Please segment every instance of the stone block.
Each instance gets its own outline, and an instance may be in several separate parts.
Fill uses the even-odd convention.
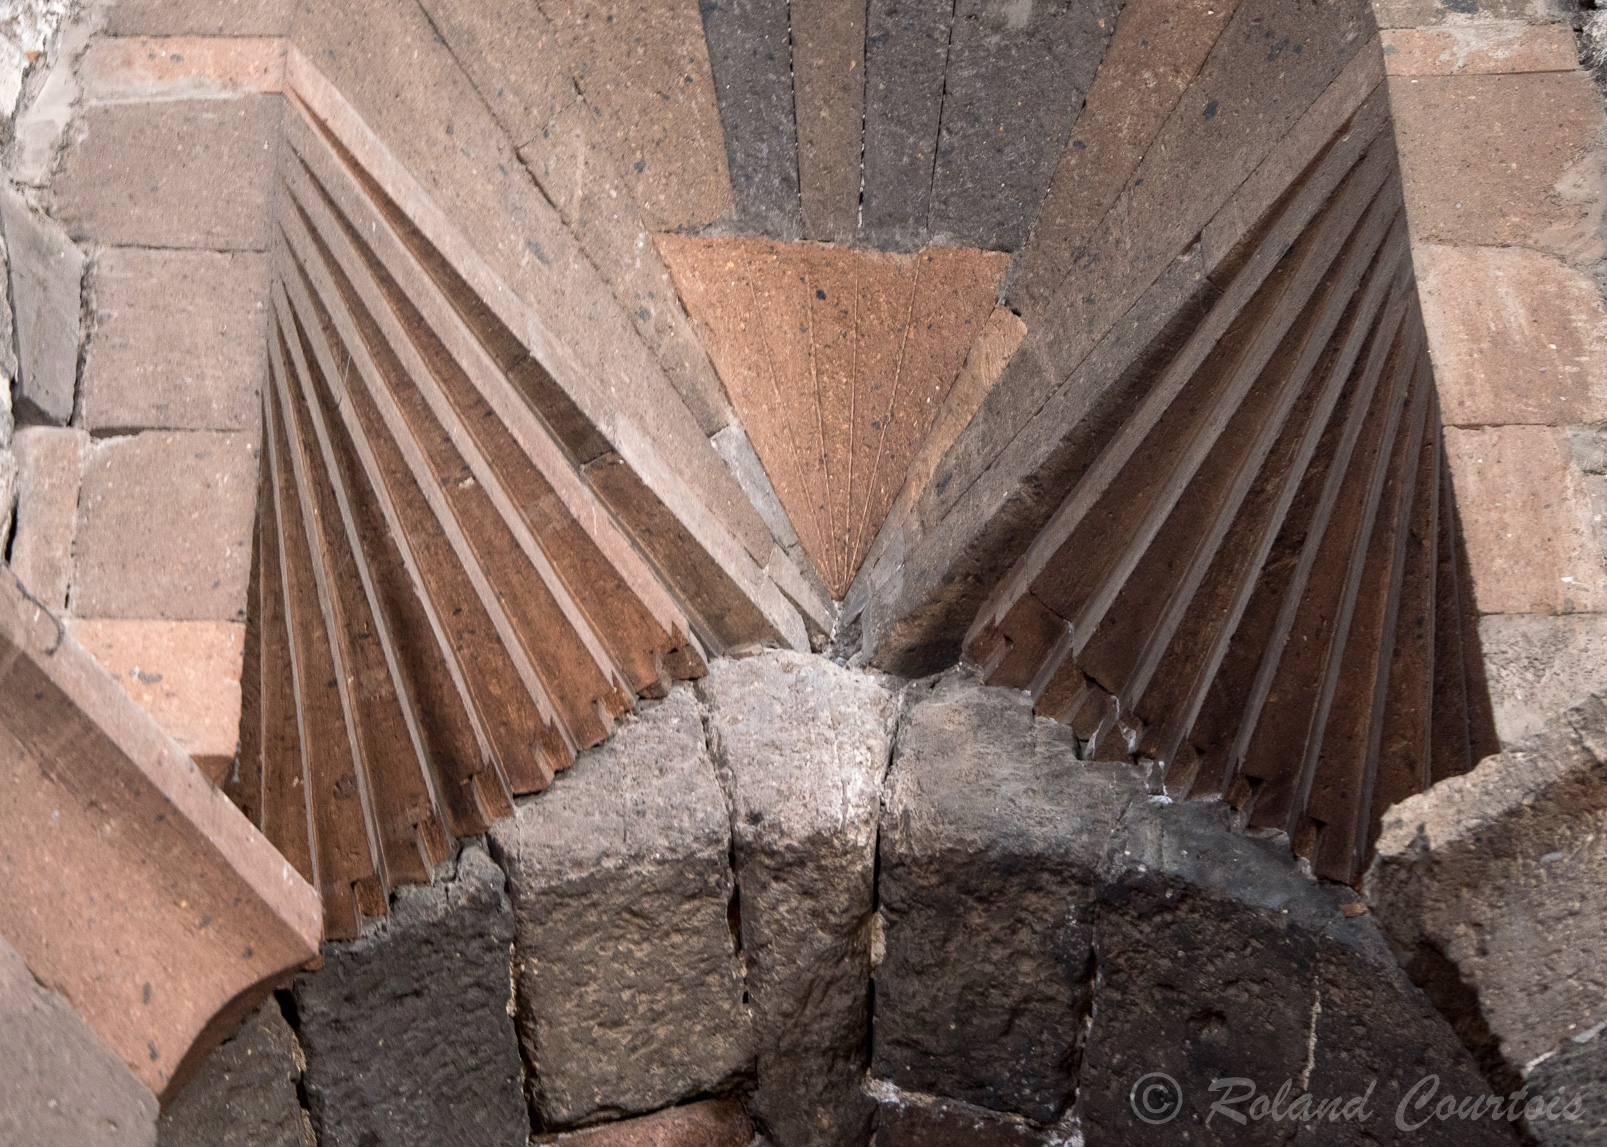
[[[1602,244],[1597,232],[1602,210],[1600,160],[1590,153],[1604,118],[1600,95],[1587,75],[1579,72],[1507,75],[1391,76],[1388,83],[1410,227],[1414,242],[1534,247],[1569,259],[1600,258]]]
[[[1544,25],[1565,21],[1574,11],[1566,0],[1372,0],[1379,27],[1387,29],[1453,24],[1464,27],[1484,22],[1504,23],[1518,21]]]
[[[545,793],[520,805],[515,816],[493,827],[491,843],[508,873],[518,935],[518,1025],[527,1060],[536,1066],[531,1095],[541,1122],[551,1128],[571,1127],[613,1116],[645,1113],[687,1098],[718,1092],[751,1069],[750,1021],[730,915],[734,886],[729,859],[731,837],[725,804],[705,743],[701,713],[690,685],[678,685],[661,702],[640,702],[637,716],[620,724],[610,742],[584,753]]]
[[[1514,749],[1545,731],[1567,710],[1585,701],[1591,694],[1607,694],[1607,614],[1574,614],[1559,617],[1535,615],[1492,615],[1479,618],[1479,635],[1497,733],[1503,746]]]
[[[127,437],[94,441],[85,454],[73,572],[72,611],[82,617],[244,621],[256,492],[257,444],[252,434],[196,431],[167,433],[153,431]]]
[[[65,424],[73,413],[81,325],[80,304],[85,259],[66,231],[52,219],[32,210],[20,196],[8,188],[0,192],[0,214],[10,266],[10,295],[15,315],[18,373],[15,401],[16,413],[28,421]]]
[[[36,599],[58,614],[67,608],[83,458],[88,446],[88,436],[80,430],[62,427],[25,427],[17,432],[13,444],[18,466],[18,492],[16,526],[12,541],[11,564],[15,573]]]
[[[871,924],[875,903],[875,857],[882,782],[890,760],[896,697],[880,680],[808,655],[779,651],[738,661],[715,660],[698,688],[707,703],[714,758],[729,797],[740,905],[740,926],[757,1057],[757,1079],[749,1107],[775,1147],[825,1147],[866,1141],[875,1107],[861,1087],[869,1061]]]
[[[221,784],[229,771],[238,748],[241,705],[242,646],[245,626],[240,622],[214,621],[109,620],[74,618],[68,622],[69,631],[190,756],[215,783]]]
[[[16,378],[18,371],[14,333],[14,313],[11,302],[9,276],[10,259],[5,244],[3,222],[0,222],[0,259],[4,260],[9,273],[0,274],[0,375],[9,381]],[[9,385],[4,397],[0,399],[0,442],[5,442],[9,437],[12,421],[12,403]]]
[[[1532,1098],[1544,1100],[1544,1111],[1524,1120],[1528,1131],[1540,1147],[1581,1147],[1602,1142],[1607,1136],[1607,1042],[1600,1027],[1582,1030],[1564,1039],[1556,1049],[1528,1072],[1524,1081]]]
[[[700,5],[734,198],[732,222],[740,233],[765,235],[780,240],[799,239],[802,224],[791,38],[787,4],[781,0],[711,0]]]
[[[1446,27],[1386,29],[1381,36],[1387,74],[1410,76],[1574,71],[1579,65],[1572,30],[1565,24],[1535,25],[1515,21]]]
[[[904,1091],[880,1081],[874,1081],[869,1085],[878,1102],[875,1131],[870,1147],[1060,1147],[1066,1140],[1018,1117],[1013,1118],[959,1101]]]
[[[107,31],[113,36],[208,36],[259,37],[283,36],[289,33],[296,0],[128,0],[120,1],[107,14]]]
[[[1518,247],[1453,247],[1418,242],[1412,251],[1444,423],[1469,426],[1535,423],[1557,425],[1607,420],[1607,309],[1593,280],[1551,256]]]
[[[711,1100],[673,1107],[639,1118],[620,1121],[578,1131],[534,1138],[531,1147],[687,1147],[748,1147],[754,1140],[753,1128],[739,1103],[733,1100]]]
[[[1081,763],[1071,729],[1033,717],[1027,693],[981,687],[961,674],[911,686],[886,787],[880,847],[880,911],[885,923],[885,955],[876,971],[872,1075],[908,1090],[942,1095],[1046,1123],[1057,1117],[1075,1089],[1075,1060],[1091,999],[1091,930],[1087,910],[1094,901],[1108,844],[1130,804],[1145,797],[1143,781],[1132,768]]]
[[[868,5],[865,63],[864,165],[859,222],[859,243],[876,248],[909,251],[923,246],[927,239],[932,177],[943,97],[944,74],[955,11],[954,3],[926,0],[902,4],[887,0],[876,0]]]
[[[268,265],[265,256],[248,252],[225,253],[113,248],[101,252],[92,275],[95,321],[83,368],[83,418],[86,429],[102,434],[148,428],[256,431],[260,413],[260,387],[266,375]]]
[[[793,86],[798,132],[798,162],[804,238],[844,243],[851,242],[858,223],[862,170],[865,63],[865,20],[867,9],[864,0],[801,0],[788,6],[792,51]]]
[[[929,212],[922,218],[937,241],[994,250],[1019,249],[1042,202],[1112,35],[1122,3],[1112,0],[1066,6],[1046,5],[1017,8],[976,0],[962,0],[955,7],[943,78],[942,110],[931,177]]]
[[[486,1147],[523,1147],[530,1130],[522,1089],[522,1066],[511,1014],[510,955],[514,924],[502,873],[478,843],[465,844],[451,872],[438,873],[434,884],[396,889],[388,914],[355,942],[325,946],[323,968],[297,978],[294,988],[298,1036],[307,1058],[303,1081],[321,1147],[381,1147],[469,1142]]]
[[[53,187],[56,212],[74,239],[108,245],[265,251],[270,234],[268,209],[283,100],[277,95],[251,94],[233,98],[103,104],[87,107],[78,120]]]
[[[1565,613],[1607,610],[1607,573],[1584,478],[1572,460],[1566,431],[1545,426],[1497,426],[1476,429],[1446,428],[1444,438],[1471,570],[1475,605],[1480,614]]]
[[[1519,1070],[1572,1036],[1607,1021],[1607,976],[1598,955],[1607,943],[1607,771],[1598,754],[1607,748],[1607,707],[1595,698],[1574,709],[1523,750],[1489,757],[1470,773],[1447,779],[1387,810],[1364,888],[1401,961],[1448,960],[1465,989],[1476,993],[1480,1019],[1508,1065]]]
[[[153,1147],[157,1143],[157,1098],[140,1082],[62,996],[39,985],[19,954],[0,936],[0,1046],[6,1047],[6,1070],[0,1074],[0,1141],[25,1147]]]
[[[225,96],[254,92],[281,92],[288,49],[285,40],[260,37],[224,38],[185,35],[153,38],[143,36],[105,37],[92,40],[78,71],[86,100],[91,103],[184,97]]]
[[[231,1038],[211,1054],[191,1082],[163,1112],[158,1127],[159,1147],[316,1147],[309,1120],[299,1102],[297,1086],[301,1078],[300,1049],[276,999],[270,998]]]

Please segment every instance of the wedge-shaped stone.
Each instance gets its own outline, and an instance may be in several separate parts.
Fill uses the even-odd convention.
[[[1006,257],[991,252],[933,247],[912,256],[859,252],[811,244],[783,244],[761,239],[706,239],[663,234],[656,239],[693,319],[703,327],[715,364],[782,504],[829,591],[842,597],[904,481],[906,468],[944,404],[969,348],[987,324]]]

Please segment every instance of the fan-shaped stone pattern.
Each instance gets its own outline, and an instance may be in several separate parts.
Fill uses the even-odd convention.
[[[1106,440],[1094,461],[980,612],[965,646],[991,683],[1030,689],[1038,713],[1067,722],[1102,760],[1138,755],[1161,761],[1172,794],[1223,797],[1246,809],[1251,825],[1284,831],[1321,876],[1348,882],[1360,878],[1384,808],[1434,780],[1431,736],[1436,708],[1457,706],[1478,666],[1464,661],[1458,632],[1436,632],[1436,598],[1455,595],[1455,564],[1437,559],[1449,502],[1444,498],[1437,403],[1412,276],[1395,154],[1387,134],[1371,143],[1356,130],[1338,140],[1254,231],[1261,239]],[[1454,747],[1455,771],[1470,769],[1481,746],[1470,736]]]
[[[841,598],[905,479],[906,470],[942,408],[971,345],[985,329],[1006,257],[979,250],[932,247],[910,257],[813,244],[661,235],[657,242],[693,320],[701,325],[718,371],[797,533],[828,589]]]
[[[541,789],[584,748],[603,740],[636,695],[662,696],[673,679],[702,675],[705,658],[691,625],[547,423],[534,412],[497,347],[445,291],[419,238],[317,127],[297,119],[281,170],[270,349],[272,383],[265,395],[266,464],[258,543],[260,731],[248,741],[260,756],[246,770],[261,786],[244,804],[260,807],[264,832],[323,893],[330,938],[353,938],[362,915],[384,915],[393,886],[428,881],[455,837],[478,834],[511,811],[513,796]]]

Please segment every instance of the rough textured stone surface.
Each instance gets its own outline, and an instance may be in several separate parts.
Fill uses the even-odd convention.
[[[225,100],[183,100],[97,105],[86,109],[78,121],[54,186],[56,212],[74,238],[112,245],[264,251],[270,234],[268,205],[283,101],[280,96],[253,94]]]
[[[260,386],[266,374],[266,309],[268,273],[266,257],[256,254],[130,249],[109,249],[98,256],[92,281],[96,315],[83,369],[84,427],[99,433],[147,429],[255,430],[260,414]]]
[[[626,1114],[642,1114],[685,1098],[718,1091],[750,1068],[750,1022],[731,922],[730,830],[722,794],[705,745],[702,717],[690,685],[678,685],[661,703],[642,702],[638,717],[623,722],[609,742],[585,754],[543,794],[520,805],[516,815],[493,828],[492,843],[507,870],[518,927],[518,1027],[528,1061],[535,1065],[533,1100],[543,1124],[556,1129]]]
[[[1521,423],[1563,424],[1597,422],[1607,417],[1607,312],[1598,289],[1589,278],[1552,257],[1522,248],[1450,247],[1419,242],[1412,251],[1444,423],[1468,426]]]
[[[1525,1080],[1532,1096],[1545,1099],[1545,1113],[1526,1120],[1526,1127],[1542,1147],[1582,1147],[1587,1144],[1598,1144],[1607,1139],[1607,1042],[1600,1027],[1583,1030],[1564,1040],[1557,1049],[1529,1072]]]
[[[933,168],[954,4],[935,0],[915,0],[907,5],[887,0],[871,0],[867,13],[863,187],[858,241],[868,246],[896,250],[915,250],[926,242]]]
[[[257,449],[254,434],[198,432],[150,432],[92,443],[85,456],[74,563],[72,610],[81,617],[185,620],[245,620],[256,485]]]
[[[886,788],[878,888],[886,933],[886,954],[875,974],[876,996],[872,1075],[910,1090],[944,1095],[1045,1122],[1055,1119],[1073,1092],[1076,1053],[1090,1000],[1090,925],[1085,911],[1094,899],[1107,843],[1129,805],[1145,795],[1141,780],[1131,768],[1083,764],[1070,729],[1033,718],[1027,694],[983,687],[956,673],[911,687]]]
[[[158,1127],[158,1147],[316,1147],[310,1125],[298,1099],[297,1084],[300,1079],[299,1048],[276,999],[270,998],[228,1041],[212,1053],[198,1073],[162,1115]]]
[[[0,1142],[25,1147],[152,1147],[156,1142],[157,1098],[141,1083],[60,995],[40,986],[16,951],[0,937],[0,1045],[5,1048],[6,1069],[0,1073]]]
[[[649,1115],[578,1131],[534,1138],[531,1144],[576,1147],[748,1147],[754,1140],[754,1130],[740,1104],[734,1100],[713,1100],[674,1107]]]
[[[1562,712],[1584,702],[1591,694],[1607,694],[1607,615],[1590,613],[1556,617],[1537,615],[1501,615],[1479,618],[1479,631],[1485,673],[1492,703],[1497,733],[1503,746],[1516,747],[1547,730]]]
[[[936,138],[936,162],[931,172],[930,233],[942,241],[998,250],[1014,250],[1024,243],[1108,44],[1122,6],[1120,0],[1070,5],[1014,5],[962,0],[956,5],[943,85],[941,126]]]
[[[1607,1020],[1607,977],[1598,954],[1607,946],[1607,765],[1607,707],[1593,697],[1526,750],[1489,757],[1470,773],[1447,780],[1387,811],[1366,885],[1367,894],[1401,961],[1449,960],[1463,984],[1475,991],[1483,1023],[1508,1064],[1519,1069],[1574,1035]]]
[[[964,1102],[903,1091],[881,1081],[873,1081],[870,1088],[877,1098],[876,1130],[870,1147],[1057,1147],[1078,1142],[1053,1131],[1046,1131],[1018,1117],[1012,1118]]]
[[[1385,30],[1381,37],[1388,75],[1437,75],[1572,71],[1579,65],[1572,34],[1566,24],[1532,25],[1516,22],[1448,28],[1405,28]]]
[[[18,372],[15,413],[26,420],[65,424],[73,413],[81,323],[80,300],[85,258],[69,236],[54,220],[32,211],[19,195],[7,188],[0,195],[0,222],[3,226],[10,271],[10,295],[15,314]]]
[[[888,766],[896,705],[894,696],[880,681],[804,654],[777,652],[738,661],[715,660],[698,688],[707,701],[715,761],[729,796],[741,914],[741,935],[757,1052],[757,1085],[749,1100],[755,1118],[775,1147],[824,1147],[865,1141],[875,1106],[860,1088],[869,1059],[871,922],[875,895],[875,858],[882,780]]]
[[[1469,429],[1446,427],[1444,439],[1471,571],[1475,604],[1479,614],[1556,614],[1607,610],[1607,568],[1593,518],[1592,502],[1583,474],[1573,462],[1568,433],[1559,427],[1516,425]]]
[[[800,237],[801,217],[791,44],[787,4],[782,0],[712,0],[700,4],[735,202],[731,225],[739,232],[789,240]]]
[[[1390,77],[1389,90],[1409,221],[1414,242],[1529,246],[1568,257],[1601,257],[1602,242],[1597,232],[1601,216],[1600,175],[1588,153],[1604,118],[1601,97],[1585,73]]]
[[[388,916],[373,925],[373,932],[352,943],[326,946],[322,970],[298,977],[294,988],[298,1035],[308,1058],[304,1080],[320,1147],[379,1147],[473,1142],[478,1147],[523,1147],[530,1129],[521,1087],[522,1068],[510,1010],[509,960],[514,925],[502,873],[478,843],[464,846],[452,874],[430,885],[397,889]]]
[[[244,623],[220,621],[190,621],[71,619],[68,630],[192,758],[215,783],[222,783],[239,746]]]
[[[81,430],[51,427],[25,427],[17,432],[13,442],[18,468],[18,495],[15,533],[12,540],[11,564],[15,573],[36,599],[58,614],[67,607],[82,462],[89,438]]]
[[[116,36],[142,35],[163,36],[191,35],[208,36],[277,36],[289,33],[295,0],[121,0],[109,10],[106,30]]]

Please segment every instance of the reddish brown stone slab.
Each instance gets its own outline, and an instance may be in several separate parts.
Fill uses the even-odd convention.
[[[1385,30],[1381,35],[1386,72],[1390,75],[1420,76],[1429,75],[1494,74],[1575,70],[1579,64],[1572,30],[1564,24],[1537,25],[1516,23],[1438,28],[1402,28]]]
[[[1582,474],[1572,465],[1565,430],[1538,426],[1501,426],[1478,429],[1446,428],[1446,452],[1471,570],[1473,599],[1479,614],[1556,614],[1607,610],[1607,572]]]
[[[78,429],[49,427],[19,427],[12,443],[18,466],[18,499],[10,559],[13,570],[35,598],[56,613],[64,611],[68,600],[83,454],[88,446],[88,436]]]
[[[256,253],[109,248],[97,257],[92,279],[96,317],[82,372],[83,417],[86,428],[103,433],[151,428],[256,431],[260,389],[266,373],[267,258]]]
[[[1418,242],[1413,251],[1431,356],[1434,362],[1445,424],[1467,426],[1534,423],[1555,425],[1589,423],[1607,419],[1607,311],[1594,281],[1549,255],[1517,247],[1451,247]]]
[[[239,737],[240,722],[243,625],[237,622],[73,619],[68,622],[69,631],[188,754],[215,783],[221,784],[233,761]]]
[[[189,620],[245,620],[257,471],[256,434],[193,431],[169,433],[153,431],[126,437],[94,441],[85,453],[73,576],[72,611],[87,617]]]
[[[0,807],[0,927],[40,982],[64,995],[158,1097],[168,1097],[282,976],[317,954],[321,915],[317,895],[101,666],[6,573],[0,577],[0,691],[11,700],[0,719],[1,800]]]
[[[756,239],[703,239],[663,234],[657,241],[692,317],[700,324],[732,401],[802,542],[833,596],[842,597],[901,486],[909,463],[940,410],[969,349],[988,319],[1007,256],[997,253],[933,247],[910,257]]]
[[[246,92],[275,93],[282,89],[287,48],[284,40],[268,37],[234,38],[186,36],[158,37],[105,37],[92,41],[77,72],[88,99],[95,101],[160,98],[174,98],[181,95],[220,95]]]
[[[1599,257],[1601,244],[1596,232],[1602,206],[1592,178],[1581,164],[1603,121],[1601,96],[1586,73],[1389,77],[1388,84],[1413,242],[1531,246],[1567,257]]]
[[[711,1100],[666,1109],[643,1117],[606,1124],[572,1133],[534,1137],[531,1145],[575,1147],[746,1147],[754,1138],[754,1129],[736,1100]]]

